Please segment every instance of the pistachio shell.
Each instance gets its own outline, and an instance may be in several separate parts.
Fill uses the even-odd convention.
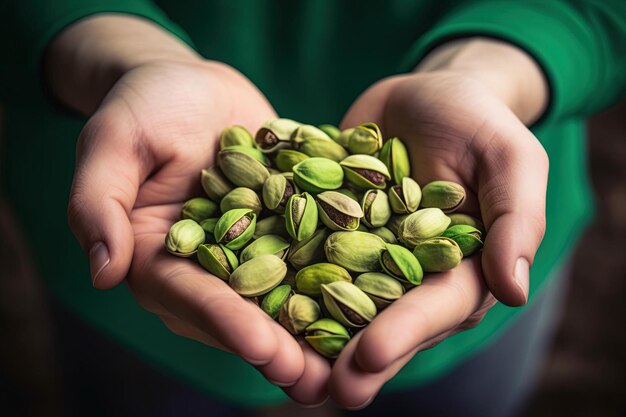
[[[340,164],[344,172],[346,180],[355,187],[362,189],[384,189],[386,186],[386,182],[390,177],[387,167],[378,159],[372,156],[359,154],[357,155],[351,155],[341,161]]]
[[[400,228],[400,226],[404,220],[405,219],[410,215],[407,214],[405,215],[392,215],[386,225],[387,228],[389,228],[395,236],[399,236]]]
[[[201,184],[205,192],[212,201],[220,201],[228,192],[234,188],[234,186],[222,173],[218,166],[214,165],[206,169],[203,169],[201,173]]]
[[[373,155],[382,148],[382,135],[378,126],[374,123],[365,123],[356,127],[355,127],[350,136],[348,142],[348,149],[351,154],[362,154]]]
[[[479,230],[484,234],[485,232],[485,228],[483,222],[476,218],[470,215],[461,213],[453,213],[448,215],[451,221],[450,226],[451,227],[455,225],[467,225],[472,226]]]
[[[414,246],[423,240],[441,235],[446,230],[451,220],[438,208],[421,209],[407,216],[400,225],[398,235],[400,240],[408,245]]]
[[[334,140],[340,145],[345,148],[348,148],[350,137],[353,133],[355,129],[356,128],[349,128],[340,132],[339,136],[335,139]]]
[[[297,122],[290,119],[280,118],[267,120],[258,131],[255,136],[255,142],[257,146],[262,152],[267,153],[290,146],[290,137],[294,130],[301,125]]]
[[[401,283],[392,277],[386,274],[378,272],[368,272],[358,276],[353,283],[369,296],[375,304],[379,311],[386,307],[394,301],[398,299],[404,294],[405,290]]]
[[[216,276],[226,281],[229,279],[231,273],[240,265],[236,255],[229,249],[223,245],[215,244],[203,244],[199,246],[197,256],[199,263],[207,270]]]
[[[328,190],[334,190],[341,187],[344,177],[344,173],[341,166],[337,162],[324,158],[315,157],[304,160],[293,167],[294,179],[295,183],[303,190],[314,193],[318,193]]]
[[[350,339],[350,335],[347,330],[338,322],[332,319],[327,318],[323,318],[310,325],[305,329],[305,340],[319,353],[325,357],[330,358],[334,358],[338,357],[340,353]]]
[[[252,237],[256,224],[256,216],[252,210],[248,209],[232,209],[222,215],[216,224],[214,231],[216,241],[223,244],[230,249],[235,250],[242,248]]]
[[[323,157],[334,161],[339,162],[348,156],[348,152],[342,146],[331,140],[316,138],[309,138],[300,143],[298,150],[310,157]]]
[[[234,184],[241,187],[246,187],[255,190],[260,190],[263,184],[270,174],[267,168],[267,161],[264,155],[255,149],[238,146],[232,146],[223,149],[218,154],[218,159],[220,167],[224,175]]]
[[[295,294],[284,303],[279,314],[279,321],[291,334],[296,335],[304,332],[304,329],[319,319],[320,315],[320,307],[316,301],[305,295]]]
[[[259,197],[255,191],[249,188],[243,187],[237,187],[232,190],[226,195],[225,195],[220,202],[220,209],[222,213],[224,213],[230,210],[238,208],[246,208],[252,210],[257,216],[260,214],[263,207],[259,198]]]
[[[373,190],[368,190],[364,195],[361,205],[364,213],[363,221],[369,228],[382,227],[387,223],[391,216],[391,210],[387,194],[381,190],[375,189]]]
[[[317,139],[324,140],[328,142],[333,142],[331,138],[323,131],[315,126],[311,125],[303,124],[293,131],[290,138],[292,146],[297,148],[305,141],[309,139]]]
[[[433,207],[438,208],[447,213],[456,210],[463,202],[465,198],[465,190],[461,185],[451,181],[433,181],[424,186],[422,190],[422,194],[421,207]]]
[[[236,125],[225,128],[222,132],[220,138],[220,150],[226,147],[238,145],[250,147],[254,147],[254,140],[250,132],[244,127],[239,125]]]
[[[340,280],[351,282],[353,281],[348,271],[340,266],[329,263],[318,263],[316,264],[310,265],[300,270],[295,277],[297,290],[302,293],[314,297],[321,295],[321,285]]]
[[[441,236],[450,238],[456,242],[461,250],[464,257],[470,256],[474,253],[482,248],[483,244],[482,239],[481,241],[482,234],[480,230],[472,226],[466,225],[455,225],[449,227]]]
[[[339,136],[341,132],[340,131],[336,126],[328,124],[323,124],[318,126],[318,128],[328,135],[331,139],[336,140]]]
[[[335,191],[345,195],[349,197],[355,201],[358,202],[360,201],[359,197],[351,190],[347,188],[340,188],[336,190]]]
[[[273,254],[282,259],[286,257],[290,243],[280,236],[271,234],[262,236],[243,249],[240,254],[240,260],[242,264],[258,256],[266,254]]]
[[[289,234],[287,233],[285,221],[285,217],[281,215],[273,215],[265,218],[257,221],[257,222],[253,236],[254,239],[257,239],[262,236],[270,234],[278,235],[284,238],[288,238]]]
[[[219,219],[219,217],[216,217],[212,218],[208,218],[203,220],[199,223],[202,228],[203,228],[206,234],[211,234],[211,236],[214,232],[215,226],[217,222]]]
[[[369,232],[378,236],[382,239],[387,243],[390,243],[395,244],[397,241],[396,237],[390,229],[386,227],[377,227],[379,228],[374,228],[369,230]]]
[[[358,203],[349,197],[341,193],[333,191],[320,192],[317,197],[318,213],[321,221],[328,227],[333,230],[355,230],[358,228],[360,219],[363,217],[363,212]]]
[[[408,152],[403,142],[399,138],[395,137],[387,140],[380,151],[379,158],[387,167],[391,175],[393,183],[399,185],[404,177],[410,177],[410,164]]]
[[[415,212],[418,208],[422,197],[422,192],[418,183],[408,176],[401,179],[401,184],[392,186],[389,190],[389,197],[391,206],[394,213],[403,214]]]
[[[267,293],[280,284],[287,272],[287,265],[278,257],[274,255],[269,254],[256,257],[241,265],[232,272],[229,279],[229,284],[235,292],[245,297],[255,297]]]
[[[286,204],[289,198],[297,191],[294,183],[284,175],[277,174],[279,175],[271,175],[265,182],[263,186],[263,200],[267,208],[278,213],[284,213]]]
[[[463,253],[455,241],[449,238],[443,237],[436,237],[421,242],[415,246],[413,253],[420,263],[424,271],[429,272],[443,272],[454,268],[460,263],[463,257]]]
[[[332,317],[344,325],[350,327],[363,327],[369,323],[373,319],[377,312],[375,304],[363,291],[353,284],[345,281],[336,281],[328,284],[321,284],[321,288],[324,304]]]
[[[275,160],[276,167],[283,172],[288,172],[292,171],[293,167],[304,160],[309,158],[309,156],[299,151],[291,149],[280,149],[277,154]]]
[[[402,246],[391,244],[386,244],[386,250],[381,253],[380,263],[383,271],[402,282],[407,282],[413,285],[419,285],[422,283],[423,273],[422,267],[416,257],[409,250]]]
[[[325,253],[328,261],[341,266],[350,271],[357,272],[363,272],[378,271],[380,268],[379,260],[380,254],[385,248],[385,242],[379,237],[370,233],[358,231],[349,232],[343,231],[339,231],[330,235],[326,241],[325,246]]]
[[[286,284],[283,284],[276,287],[266,294],[262,301],[261,305],[261,309],[265,312],[271,317],[276,320],[282,307],[292,295],[293,293],[291,286]]]
[[[181,219],[191,219],[198,223],[205,219],[212,217],[216,213],[218,208],[216,203],[206,198],[198,197],[186,201],[181,208]]]
[[[330,230],[324,227],[320,227],[308,238],[300,241],[294,240],[291,245],[288,256],[289,263],[297,270],[316,263],[325,261],[324,244],[327,238],[331,234]]]
[[[205,233],[201,226],[192,219],[184,219],[173,224],[170,228],[166,236],[165,241],[166,249],[171,253],[177,256],[184,257],[189,257],[196,253],[198,246],[204,242],[205,238]]]
[[[287,231],[291,237],[298,241],[303,240],[311,236],[315,231],[317,227],[318,217],[318,210],[314,198],[306,192],[301,194],[295,194],[290,197],[287,203],[285,214],[285,222]]]

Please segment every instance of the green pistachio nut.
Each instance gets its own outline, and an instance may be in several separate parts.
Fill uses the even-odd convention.
[[[329,124],[324,124],[317,126],[318,128],[328,135],[331,139],[335,141],[339,136],[341,132],[336,126]]]
[[[321,288],[324,304],[331,316],[342,324],[349,327],[364,327],[374,318],[377,312],[376,306],[369,296],[358,287],[352,283],[345,281],[336,281],[328,284],[321,284]]]
[[[382,134],[378,126],[374,123],[365,123],[355,127],[348,139],[348,149],[351,154],[360,154],[373,155],[381,149],[383,144]]]
[[[317,297],[321,295],[321,284],[326,284],[340,280],[349,282],[353,281],[348,271],[340,266],[330,263],[318,263],[316,264],[310,265],[300,270],[295,277],[296,284],[296,288],[299,292],[313,297]]]
[[[309,139],[319,139],[325,141],[334,143],[330,137],[326,133],[320,129],[312,125],[303,124],[293,131],[290,138],[291,144],[294,148],[298,148],[303,142]]]
[[[317,195],[317,201],[319,218],[326,226],[332,230],[356,230],[359,226],[360,220],[363,216],[363,212],[358,203],[351,198],[341,193],[333,191],[326,191]]]
[[[379,258],[381,253],[385,248],[385,242],[379,237],[371,233],[358,231],[348,232],[342,231],[332,233],[327,239],[324,247],[327,260],[330,262],[341,266],[352,272],[368,272],[380,270]]]
[[[218,166],[214,165],[206,169],[203,169],[201,173],[201,184],[205,192],[210,199],[217,202],[221,200],[226,194],[234,188],[234,186],[223,174]]]
[[[229,249],[223,245],[217,244],[201,244],[198,248],[197,258],[199,262],[205,269],[223,280],[228,281],[231,274],[239,265],[239,262],[236,255]]]
[[[392,215],[386,225],[387,228],[392,231],[393,234],[397,237],[399,236],[400,228],[400,226],[404,220],[405,219],[410,215],[407,214],[403,214],[405,215]]]
[[[256,215],[251,209],[232,209],[223,214],[215,225],[214,235],[217,242],[223,244],[228,248],[232,250],[237,250],[241,248],[252,238],[256,225]]]
[[[271,254],[275,255],[282,259],[285,259],[287,255],[290,243],[286,240],[279,236],[270,234],[262,236],[245,247],[240,254],[240,260],[242,264],[260,255]]]
[[[316,138],[309,138],[300,143],[298,150],[310,157],[323,157],[338,162],[344,159],[348,156],[348,152],[342,146],[331,140]]]
[[[292,335],[302,334],[307,327],[319,319],[321,311],[318,303],[307,295],[295,294],[288,299],[286,303],[283,304],[279,314],[279,321]]]
[[[289,251],[288,258],[289,263],[297,270],[299,270],[309,265],[325,261],[324,244],[331,232],[330,230],[324,227],[320,227],[308,238],[300,241],[294,240],[291,244]]]
[[[386,244],[386,250],[381,253],[380,262],[383,271],[389,275],[402,282],[411,284],[416,286],[422,284],[423,274],[423,270],[418,260],[409,250],[402,246],[393,244]]]
[[[219,219],[219,217],[215,218],[210,218],[203,220],[199,223],[205,232],[205,243],[216,243],[214,235],[214,231],[215,227],[216,224]]]
[[[284,238],[289,238],[289,234],[287,233],[285,221],[285,217],[281,215],[273,215],[257,221],[253,238],[257,239],[262,236],[270,234],[278,235]]]
[[[343,169],[345,175],[345,179],[353,186],[360,189],[384,189],[386,186],[386,181],[390,179],[389,171],[382,161],[372,156],[359,154],[349,156],[339,163]]]
[[[191,219],[198,223],[216,214],[218,208],[216,203],[206,198],[200,197],[189,199],[184,203],[181,209],[181,219]]]
[[[370,272],[361,274],[355,279],[354,284],[370,297],[379,311],[383,309],[399,298],[404,294],[405,290],[402,284],[394,278],[386,274],[378,272]]]
[[[483,244],[482,239],[482,234],[480,230],[472,226],[460,224],[451,226],[442,234],[442,237],[447,237],[455,241],[462,251],[464,257],[470,256],[482,248]]]
[[[369,230],[369,232],[378,236],[382,239],[387,243],[395,244],[397,241],[396,237],[392,231],[388,228],[383,226],[384,227],[380,227],[374,228]]]
[[[266,313],[275,320],[278,319],[279,313],[282,307],[293,294],[292,287],[287,284],[281,284],[273,289],[268,293],[264,296],[260,308]]]
[[[270,174],[267,168],[269,163],[264,154],[253,148],[249,148],[241,146],[233,146],[222,149],[218,154],[219,166],[226,177],[236,186],[245,187],[255,190],[260,190],[263,184]]]
[[[263,196],[263,201],[266,207],[271,210],[281,214],[285,213],[285,207],[291,195],[296,194],[298,191],[293,180],[284,175],[277,174],[279,175],[272,175],[264,182],[262,194]]]
[[[421,207],[433,207],[438,208],[447,213],[452,212],[458,208],[463,203],[466,194],[464,189],[461,185],[451,181],[434,181],[425,185],[422,190],[422,194]]]
[[[387,140],[380,151],[379,158],[387,167],[391,175],[392,182],[395,184],[400,185],[403,178],[410,176],[410,164],[408,152],[403,142],[397,138],[392,138]]]
[[[364,215],[363,219],[363,223],[370,228],[383,227],[388,221],[392,214],[387,194],[383,190],[373,189],[366,192],[361,203]]]
[[[407,245],[414,246],[424,240],[441,235],[448,227],[450,220],[439,208],[425,208],[417,211],[407,216],[402,222],[399,227],[399,231],[398,235],[400,240]]]
[[[346,328],[336,321],[328,318],[323,318],[308,326],[305,330],[305,339],[311,346],[315,350],[323,356],[327,358],[337,358],[350,339],[350,335]]]
[[[165,241],[166,249],[172,254],[182,257],[189,257],[196,253],[198,246],[205,242],[205,231],[198,223],[191,219],[184,219],[173,224],[170,228],[166,236]]]
[[[389,188],[389,198],[392,209],[394,213],[403,214],[414,213],[418,208],[422,198],[422,192],[418,183],[410,177],[405,177],[400,180],[400,185],[395,185]]]
[[[293,167],[304,160],[309,158],[309,156],[299,151],[291,149],[282,149],[277,152],[275,159],[275,164],[278,169],[282,172],[292,172]]]
[[[269,254],[256,257],[241,265],[230,274],[229,284],[234,291],[245,297],[256,297],[267,293],[280,284],[284,278],[287,272],[287,266],[284,261],[274,255]]]
[[[254,190],[246,187],[237,187],[232,190],[226,195],[222,199],[220,202],[220,209],[222,213],[224,213],[230,210],[238,208],[246,208],[252,210],[257,216],[262,212],[263,207],[258,195]]]
[[[250,132],[244,127],[239,125],[236,125],[225,128],[222,132],[220,138],[220,150],[230,146],[240,145],[241,146],[254,147],[254,140]]]
[[[304,160],[293,167],[294,179],[296,185],[305,191],[313,193],[318,193],[329,190],[335,190],[341,187],[344,179],[344,173],[342,167],[336,162],[325,158],[315,157]]]
[[[447,216],[451,219],[450,227],[457,225],[466,225],[471,226],[477,229],[482,233],[485,234],[485,229],[484,225],[482,221],[470,215],[461,213],[452,213]]]
[[[333,140],[338,143],[338,144],[347,149],[349,144],[350,138],[353,133],[355,129],[356,128],[349,128],[340,132],[339,136]]]
[[[443,272],[455,268],[461,261],[463,257],[463,253],[457,243],[452,239],[445,237],[435,237],[418,243],[414,248],[413,253],[420,263],[424,271],[429,272]]]
[[[306,192],[301,194],[295,194],[290,197],[287,203],[285,213],[285,222],[287,231],[292,238],[298,241],[306,239],[314,233],[317,227],[318,217],[318,213],[317,206],[313,197]]]
[[[290,138],[294,130],[300,126],[301,124],[290,119],[280,118],[269,120],[263,124],[261,128],[256,132],[255,139],[255,143],[260,150],[265,153],[269,153],[283,148],[290,147]]]

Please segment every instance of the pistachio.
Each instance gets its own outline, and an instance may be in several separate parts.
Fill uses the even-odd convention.
[[[418,183],[409,177],[405,177],[400,180],[400,185],[395,185],[389,188],[389,198],[392,210],[396,213],[401,214],[405,214],[414,212],[418,209],[422,196],[422,192]]]
[[[334,161],[339,162],[348,156],[348,152],[340,145],[333,141],[319,138],[311,138],[303,140],[299,145],[299,151],[311,157],[323,157]]]
[[[212,217],[216,213],[218,208],[216,203],[208,199],[200,197],[196,197],[198,198],[193,198],[185,202],[181,210],[181,215],[182,219],[191,219],[198,223],[205,219]]]
[[[262,152],[267,153],[290,146],[290,138],[293,131],[301,125],[301,124],[292,120],[283,118],[267,120],[257,132],[255,136],[255,142],[257,146]]]
[[[185,219],[177,222],[170,227],[165,239],[166,249],[172,254],[182,257],[189,257],[196,253],[198,246],[204,242],[205,238],[205,233],[201,226],[192,219]]]
[[[380,151],[379,158],[387,167],[390,173],[393,183],[400,185],[403,178],[410,176],[410,164],[408,152],[403,142],[395,137],[387,140]]]
[[[317,302],[308,296],[299,294],[295,294],[288,299],[286,303],[283,304],[279,314],[279,321],[291,334],[295,335],[303,333],[306,327],[307,327],[319,319],[320,315],[320,308]]]
[[[405,215],[392,215],[386,225],[387,228],[392,231],[392,232],[395,236],[399,236],[400,230],[400,226],[404,220],[405,219],[410,215],[407,214]]]
[[[334,190],[340,188],[343,182],[344,174],[342,168],[338,163],[325,158],[314,157],[304,160],[293,167],[294,181],[302,190],[314,193],[318,193],[328,190]]]
[[[269,254],[256,257],[241,265],[232,272],[229,279],[229,284],[234,291],[245,297],[253,297],[265,294],[280,284],[287,272],[287,265],[278,257],[274,255]]]
[[[285,214],[285,222],[287,231],[292,238],[299,241],[310,237],[315,231],[317,227],[318,217],[318,210],[314,199],[309,193],[293,194],[287,202]]]
[[[399,298],[404,294],[405,290],[403,286],[399,281],[388,275],[378,272],[368,272],[358,276],[353,283],[370,297],[379,311],[383,309]]]
[[[360,220],[363,216],[363,212],[358,203],[349,197],[341,193],[333,191],[327,191],[318,194],[317,199],[318,211],[320,219],[326,226],[333,230],[357,230]]]
[[[358,202],[360,201],[359,197],[351,190],[347,188],[340,188],[336,190],[335,191],[345,195],[349,197],[355,201]]]
[[[378,126],[374,123],[365,123],[354,128],[349,137],[348,142],[348,148],[351,154],[362,154],[373,155],[382,148],[382,135]]]
[[[451,221],[439,208],[427,208],[421,209],[407,216],[402,222],[399,227],[399,231],[398,235],[400,240],[404,243],[408,245],[414,246],[423,240],[441,235],[446,229]]]
[[[462,261],[463,254],[457,243],[452,239],[445,237],[435,237],[418,243],[414,248],[413,253],[420,263],[424,271],[429,272],[443,272],[454,268]]]
[[[291,149],[280,149],[277,153],[275,160],[276,167],[283,172],[288,172],[292,171],[293,167],[304,160],[309,158],[309,156],[299,151]]]
[[[380,269],[379,260],[380,254],[385,248],[385,242],[379,237],[373,234],[366,232],[356,231],[350,232],[341,231],[332,233],[325,242],[325,253],[328,261],[343,267],[350,271],[357,272],[364,272],[377,271]]]
[[[341,168],[342,166],[347,181],[354,186],[361,189],[374,189],[372,188],[383,189],[386,187],[386,182],[390,177],[387,167],[378,159],[369,155],[362,155],[358,154],[349,156],[340,162]]]
[[[293,147],[297,148],[305,141],[309,139],[318,139],[329,142],[334,143],[330,137],[326,133],[320,129],[312,125],[303,124],[293,131],[290,138],[291,143]]]
[[[237,187],[232,190],[226,195],[222,199],[220,202],[220,211],[223,213],[236,208],[246,208],[251,210],[258,216],[261,212],[263,207],[259,198],[259,197],[255,191],[249,188],[243,187]]]
[[[459,225],[450,226],[441,236],[450,238],[456,242],[461,250],[464,257],[470,256],[484,246],[482,240],[481,241],[482,234],[480,230],[472,226],[459,224]]]
[[[353,133],[355,129],[356,128],[349,128],[340,132],[339,136],[333,140],[338,143],[338,144],[345,148],[348,148],[350,137]]]
[[[485,233],[485,228],[483,223],[478,219],[472,216],[467,214],[457,213],[447,214],[451,221],[450,226],[451,227],[455,225],[466,225],[471,226],[477,229],[483,233]]]
[[[226,281],[229,279],[230,275],[239,265],[237,257],[232,251],[223,245],[217,244],[203,244],[199,246],[197,256],[199,263],[207,270],[216,276]]]
[[[308,326],[305,330],[305,340],[319,353],[323,356],[329,358],[336,358],[350,339],[350,335],[345,327],[338,322],[328,318],[322,318]]]
[[[281,215],[273,215],[257,221],[256,227],[253,236],[254,239],[257,239],[262,236],[270,234],[278,235],[284,238],[288,238],[289,234],[287,233],[285,221],[285,217]]]
[[[250,147],[254,147],[254,140],[250,132],[243,126],[236,125],[225,128],[222,132],[220,138],[220,149],[224,149],[226,147],[238,145]]]
[[[328,135],[331,139],[336,140],[339,136],[341,132],[340,131],[336,126],[329,124],[323,124],[318,126],[319,129]]]
[[[270,234],[262,236],[243,249],[240,254],[240,260],[242,264],[258,256],[266,254],[273,254],[284,260],[288,252],[289,244],[286,240],[279,236]]]
[[[383,226],[383,227],[374,228],[369,230],[369,232],[378,236],[382,239],[387,243],[390,243],[395,244],[397,241],[396,237],[392,231],[388,228]]]
[[[305,267],[325,260],[324,243],[331,232],[326,227],[321,227],[314,232],[309,238],[300,241],[294,240],[291,245],[288,256],[289,263],[297,270],[301,269]]]
[[[361,203],[364,215],[363,219],[363,223],[371,228],[382,227],[387,223],[391,216],[391,209],[389,204],[389,200],[385,191],[374,189],[366,192]]]
[[[205,242],[208,243],[216,243],[214,236],[214,232],[215,226],[219,218],[209,218],[204,220],[199,223],[205,232]]]
[[[287,273],[280,285],[285,284],[289,285],[292,289],[295,288],[295,277],[297,273],[297,271],[296,271],[288,265],[288,268]]]
[[[267,293],[263,299],[260,308],[265,312],[273,319],[276,320],[282,307],[293,294],[291,286],[286,284],[281,284],[273,289],[268,293]]]
[[[226,177],[234,184],[241,187],[246,187],[255,190],[260,190],[263,184],[270,174],[267,168],[268,162],[264,154],[253,148],[249,148],[241,146],[232,146],[222,149],[218,154],[219,166]]]
[[[400,281],[415,285],[419,285],[422,283],[423,273],[422,267],[416,257],[409,250],[402,246],[393,244],[386,244],[386,250],[381,253],[380,261],[383,271]]]
[[[344,325],[350,327],[363,327],[369,323],[373,319],[377,312],[374,302],[359,288],[350,282],[344,281],[337,281],[327,284],[321,284],[321,289],[324,302],[326,308],[332,317]]]
[[[321,284],[327,284],[332,282],[341,280],[343,281],[352,282],[352,279],[348,271],[340,266],[329,263],[318,263],[306,267],[300,270],[295,277],[297,291],[313,297],[321,296]]]
[[[438,208],[447,213],[456,210],[463,202],[465,198],[465,190],[461,185],[451,181],[433,181],[424,186],[422,190],[422,198],[421,203],[422,207],[433,207]]]
[[[256,223],[256,216],[252,210],[248,209],[232,209],[223,214],[215,225],[214,234],[217,242],[223,244],[230,249],[237,250],[241,248],[251,239],[255,229]]]
[[[267,208],[281,214],[285,212],[285,207],[288,200],[292,195],[298,192],[297,188],[291,179],[284,175],[277,174],[279,175],[271,175],[265,182],[263,186],[263,200]]]
[[[212,201],[220,201],[228,192],[234,188],[234,185],[228,181],[221,171],[218,166],[214,165],[206,169],[203,169],[201,173],[201,184],[205,192]]]

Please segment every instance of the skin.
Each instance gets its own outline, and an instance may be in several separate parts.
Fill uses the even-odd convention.
[[[236,295],[222,279],[208,276],[203,268],[165,253],[163,242],[166,232],[178,216],[181,205],[191,195],[201,195],[197,173],[213,163],[219,134],[224,127],[240,123],[255,132],[263,121],[277,116],[269,103],[249,80],[228,65],[205,60],[156,25],[130,16],[100,15],[77,22],[55,38],[47,50],[44,67],[47,84],[60,101],[89,117],[77,143],[77,162],[68,211],[69,223],[90,260],[93,284],[98,289],[109,289],[125,281],[141,306],[157,315],[172,332],[242,356],[299,403],[313,407],[330,397],[342,408],[364,407],[413,355],[462,330],[475,326],[497,299],[509,305],[524,305],[528,294],[528,269],[543,235],[548,162],[544,149],[525,126],[538,118],[547,102],[547,87],[538,66],[526,55],[512,46],[486,39],[467,39],[444,45],[431,53],[414,72],[382,80],[363,93],[346,114],[342,128],[374,120],[386,135],[403,137],[411,153],[414,178],[422,184],[434,179],[448,179],[464,184],[469,195],[462,211],[482,216],[489,231],[482,256],[466,260],[455,270],[434,275],[388,308],[350,342],[331,368],[328,362],[249,302]]]

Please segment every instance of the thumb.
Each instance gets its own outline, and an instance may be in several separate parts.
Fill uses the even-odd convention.
[[[93,286],[100,289],[109,289],[119,284],[127,274],[133,254],[134,236],[129,216],[137,195],[139,183],[139,164],[134,156],[133,145],[134,127],[128,117],[110,112],[103,111],[96,114],[90,119],[81,133],[77,147],[77,162],[69,200],[68,213],[69,225],[88,257]]]
[[[490,138],[478,157],[479,165],[478,174],[479,198],[483,219],[488,230],[483,250],[482,265],[487,285],[496,298],[507,305],[518,306],[526,303],[529,289],[529,269],[533,262],[535,254],[543,238],[545,230],[545,203],[549,164],[547,154],[539,142],[523,124],[516,120],[505,136],[499,133],[485,135]]]

